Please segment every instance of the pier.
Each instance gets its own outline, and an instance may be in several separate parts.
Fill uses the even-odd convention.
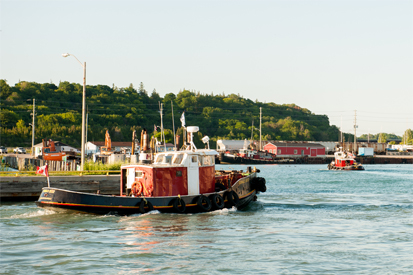
[[[119,195],[120,175],[88,175],[86,176],[53,176],[49,177],[50,181],[50,186],[52,187],[81,192],[98,193],[108,195]],[[41,193],[43,188],[48,186],[46,177],[40,176],[12,176],[6,177],[2,176],[0,182],[0,198],[1,202],[8,201],[24,201],[37,200]]]

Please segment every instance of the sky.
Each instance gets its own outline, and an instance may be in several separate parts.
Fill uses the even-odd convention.
[[[338,126],[345,132],[354,133],[354,119],[358,125],[357,135],[384,132],[402,135],[407,128],[413,129],[413,0],[374,1],[370,0],[334,0],[230,1],[226,0],[214,1],[193,0],[189,1],[90,0],[72,1],[54,0],[44,1],[0,0],[0,79],[5,79],[11,87],[20,81],[57,84],[61,81],[83,83],[83,69],[74,57],[63,58],[62,53],[70,53],[86,64],[86,85],[114,85],[120,88],[133,84],[136,89],[142,81],[149,94],[155,89],[162,96],[171,92],[176,94],[185,89],[206,94],[237,94],[255,101],[280,104],[295,104],[316,114],[326,114],[330,119],[330,124]]]

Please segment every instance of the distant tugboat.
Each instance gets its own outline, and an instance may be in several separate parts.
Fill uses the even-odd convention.
[[[355,157],[352,153],[343,151],[341,146],[338,151],[334,154],[335,158],[336,159],[329,164],[328,165],[328,169],[331,170],[364,170],[364,167],[360,164],[355,161]]]
[[[100,214],[113,213],[123,215],[127,214],[144,213],[154,210],[162,212],[187,213],[206,212],[235,206],[239,209],[245,208],[251,202],[257,199],[256,193],[266,191],[266,183],[264,178],[256,177],[259,170],[248,167],[246,171],[215,171],[215,157],[218,153],[214,150],[209,149],[209,143],[206,149],[197,149],[192,141],[193,133],[198,132],[198,127],[192,126],[186,128],[190,136],[189,144],[183,151],[172,151],[157,153],[153,162],[149,159],[153,158],[142,150],[140,158],[141,163],[121,166],[120,187],[119,194],[115,196],[86,193],[48,187],[44,188],[36,204],[40,207],[61,208]],[[208,143],[208,138],[204,137],[203,142]],[[147,148],[147,144],[143,144],[143,148]],[[145,136],[144,141],[149,139]]]

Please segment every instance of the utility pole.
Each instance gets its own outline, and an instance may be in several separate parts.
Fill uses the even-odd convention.
[[[85,119],[86,99],[86,62],[80,62],[74,55],[67,53],[62,54],[63,57],[73,56],[81,65],[83,69],[83,85],[82,106],[82,117],[81,146],[81,156],[80,171],[84,172],[85,152]]]
[[[354,126],[354,144],[353,153],[356,154],[356,141],[357,143],[356,131],[357,127],[358,127],[356,122],[357,120],[356,115],[357,117],[356,113],[357,111],[355,110]]]
[[[88,109],[87,111],[86,118],[86,122],[85,129],[86,127],[85,132],[85,146],[86,146],[88,138]],[[84,150],[86,151],[85,153],[87,156],[87,148]]]
[[[33,110],[32,117],[33,115],[32,126],[32,153],[31,151],[33,158],[35,154],[34,155],[34,150],[35,134],[35,99],[33,99]]]
[[[262,127],[261,129],[262,119],[262,107],[260,107],[260,145],[259,147],[261,152],[262,147],[261,149],[262,143],[262,133],[261,131]]]

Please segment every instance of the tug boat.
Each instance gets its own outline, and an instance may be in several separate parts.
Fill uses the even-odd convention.
[[[352,153],[343,151],[341,146],[338,151],[334,153],[335,158],[336,159],[329,164],[328,165],[328,169],[331,170],[364,170],[364,167],[359,163],[355,162],[355,157]]]
[[[119,195],[105,195],[79,192],[49,187],[45,187],[36,203],[38,207],[67,209],[98,214],[105,214],[109,213],[125,215],[148,212],[154,210],[170,213],[192,213],[205,212],[234,207],[238,209],[243,209],[251,202],[257,200],[257,193],[266,191],[266,184],[265,179],[257,176],[259,169],[248,167],[245,172],[233,170],[229,171],[215,171],[215,156],[219,153],[209,148],[208,137],[202,139],[204,143],[208,143],[206,149],[197,149],[193,141],[193,134],[200,129],[196,126],[191,126],[187,128],[189,141],[186,147],[179,151],[170,151],[157,153],[151,162],[147,152],[141,151],[139,164],[129,164],[121,167]]]

